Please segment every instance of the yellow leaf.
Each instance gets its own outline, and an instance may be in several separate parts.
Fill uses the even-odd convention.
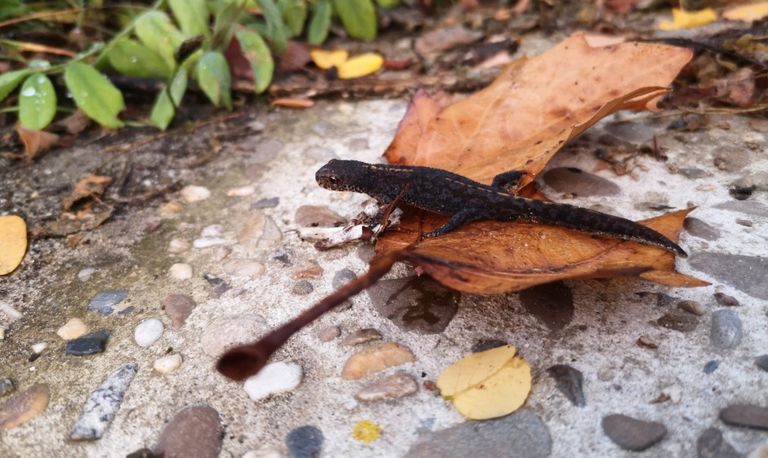
[[[452,401],[456,409],[467,418],[479,420],[500,417],[513,412],[522,406],[530,392],[532,380],[530,367],[524,359],[515,356],[516,351],[514,347],[508,345],[483,352],[471,354],[455,363],[444,371],[440,376],[437,383],[442,395]]]
[[[659,29],[666,31],[676,30],[688,28],[692,28],[706,25],[717,20],[717,14],[713,8],[707,8],[697,11],[686,11],[682,9],[674,8],[672,10],[672,21],[662,21],[659,25]]]
[[[362,420],[357,422],[353,428],[352,435],[353,438],[365,444],[369,444],[377,440],[381,433],[381,429],[379,425],[372,421],[368,420]]]
[[[768,16],[768,2],[765,1],[739,6],[727,9],[723,14],[723,18],[730,20],[738,20],[746,22],[750,22],[758,20]]]
[[[384,60],[381,55],[374,53],[365,53],[350,59],[338,66],[338,77],[341,79],[350,79],[357,78],[371,74],[375,72],[382,67]]]
[[[14,215],[8,216],[0,216],[0,275],[5,275],[10,273],[16,269],[23,259],[27,249],[27,229],[26,224],[22,218]]]
[[[334,67],[339,67],[347,61],[348,57],[347,51],[342,49],[330,51],[326,51],[321,49],[315,49],[310,52],[311,59],[317,67],[325,70]]]

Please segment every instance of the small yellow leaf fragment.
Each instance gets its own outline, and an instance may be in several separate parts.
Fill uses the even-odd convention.
[[[319,68],[325,70],[334,67],[338,67],[348,60],[348,52],[342,49],[330,51],[319,49],[310,50],[310,56],[315,65]]]
[[[5,275],[10,273],[16,269],[23,259],[27,249],[27,229],[25,221],[20,217],[13,215],[7,216],[0,216],[0,275]]]
[[[711,8],[707,8],[696,11],[687,11],[682,9],[674,8],[672,10],[672,21],[662,21],[659,25],[659,29],[666,31],[678,30],[688,28],[693,28],[706,25],[717,20],[717,14],[715,10]]]
[[[500,417],[513,412],[523,405],[531,389],[532,379],[530,366],[520,357],[515,356],[515,349],[510,345],[470,355],[456,362],[442,373],[438,380],[437,385],[443,397],[449,397],[458,411],[467,418],[479,420]]]
[[[382,67],[384,60],[381,55],[374,53],[365,53],[350,59],[338,66],[338,77],[341,79],[350,79],[362,77],[374,73]]]
[[[723,14],[723,18],[730,20],[737,20],[747,22],[752,22],[768,16],[768,2],[764,1],[762,2],[748,4],[727,9]]]
[[[382,431],[379,425],[370,420],[361,420],[354,425],[352,432],[352,436],[354,439],[367,445],[378,439]]]

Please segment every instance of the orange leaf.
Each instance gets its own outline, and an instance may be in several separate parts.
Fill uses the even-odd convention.
[[[276,98],[271,103],[272,106],[279,106],[291,108],[308,108],[313,107],[314,103],[311,99],[288,98]]]

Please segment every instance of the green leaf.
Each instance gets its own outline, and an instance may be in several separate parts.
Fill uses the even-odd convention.
[[[374,7],[371,0],[334,0],[333,5],[335,10],[341,19],[344,26],[351,37],[367,41],[371,41],[376,37],[377,31],[377,25]]]
[[[292,37],[300,35],[303,29],[307,14],[306,4],[304,0],[278,0],[277,5],[282,17],[284,23],[290,32]]]
[[[230,92],[231,84],[231,78],[228,66],[225,57],[221,52],[215,51],[208,51],[201,56],[196,66],[198,83],[203,91],[217,108],[222,105],[231,110],[231,96]]]
[[[308,35],[308,43],[319,46],[326,40],[331,24],[332,8],[329,0],[319,0],[314,6],[313,15],[309,26]]]
[[[49,78],[44,73],[36,73],[29,76],[24,82],[21,88],[19,98],[19,119],[23,127],[34,130],[41,130],[48,126],[53,119],[56,113],[57,98],[54,87]]]
[[[175,69],[175,62],[174,55],[176,50],[184,40],[184,36],[171,22],[169,16],[162,11],[151,10],[144,13],[136,20],[134,31],[143,44],[163,57],[167,64]]]
[[[188,73],[186,69],[181,66],[177,72],[172,81],[169,88],[163,88],[158,95],[155,103],[151,112],[150,118],[153,124],[162,130],[166,129],[176,114],[176,109],[180,104],[186,91],[188,79]]]
[[[124,124],[117,118],[117,114],[125,108],[122,93],[102,74],[92,66],[81,62],[73,62],[66,66],[64,74],[65,83],[75,101],[76,105],[87,115],[103,126],[111,128],[120,128]]]
[[[283,22],[280,11],[273,0],[258,0],[261,9],[266,21],[266,37],[268,38],[277,54],[282,54],[287,46],[288,37],[289,31]]]
[[[250,30],[241,30],[235,33],[238,40],[243,54],[250,64],[254,79],[254,89],[256,93],[261,93],[269,86],[274,72],[274,63],[269,48],[259,34]]]
[[[12,71],[0,75],[0,103],[32,72],[28,69],[22,69],[20,70]]]
[[[396,6],[400,3],[400,0],[377,0],[378,5],[384,8],[392,8]]]
[[[172,70],[161,56],[146,46],[132,39],[121,39],[113,45],[108,54],[108,58],[110,65],[122,74],[133,77],[148,78],[159,77],[166,78],[171,74]]]
[[[229,46],[234,30],[234,26],[239,22],[240,18],[244,11],[244,8],[241,1],[235,0],[228,0],[218,11],[215,15],[214,31],[213,36],[213,43],[212,47],[219,50],[224,49]]]
[[[208,20],[209,22],[209,12],[205,0],[169,0],[169,5],[181,29],[187,37],[204,36],[210,36]]]

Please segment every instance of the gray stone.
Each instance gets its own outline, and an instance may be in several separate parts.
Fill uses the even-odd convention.
[[[705,374],[710,374],[717,370],[720,364],[720,360],[712,360],[707,362],[704,366],[703,371]]]
[[[726,407],[720,411],[720,419],[727,424],[735,426],[740,426],[763,430],[768,430],[768,408],[749,404],[739,404]]]
[[[485,457],[530,458],[542,458],[551,455],[552,441],[548,426],[531,410],[523,409],[502,418],[483,421],[468,421],[452,427],[431,433],[417,441],[405,455],[409,458],[431,458],[436,457],[447,458]]]
[[[217,458],[220,453],[223,433],[218,412],[209,406],[191,406],[183,409],[175,414],[169,423],[164,428],[153,451],[157,454],[166,457]]]
[[[481,339],[476,342],[472,345],[471,350],[473,353],[477,353],[489,350],[503,346],[508,344],[507,342],[502,340],[496,339]]]
[[[365,343],[376,340],[382,340],[382,334],[378,330],[371,328],[365,328],[354,332],[343,339],[342,345],[351,346],[359,345]]]
[[[111,314],[113,311],[113,307],[119,303],[127,297],[127,291],[119,290],[106,290],[98,293],[93,297],[88,305],[88,310],[97,312],[105,316]]]
[[[400,398],[414,393],[418,390],[418,386],[415,380],[409,374],[402,372],[394,374],[369,383],[362,387],[360,391],[354,397],[360,401],[369,402],[390,399]]]
[[[551,169],[545,172],[542,177],[547,186],[560,193],[582,197],[595,196],[606,196],[617,195],[621,193],[620,187],[614,183],[602,177],[588,173],[576,168],[566,167],[560,167]]]
[[[725,309],[715,311],[712,315],[710,334],[710,340],[713,346],[722,349],[728,349],[733,348],[739,345],[742,339],[743,334],[742,323],[739,317],[734,311]]]
[[[664,315],[657,320],[657,324],[665,328],[675,330],[681,332],[691,332],[697,328],[699,321],[698,317],[677,309],[669,312]]]
[[[134,363],[128,363],[109,376],[98,389],[92,392],[85,404],[83,411],[73,426],[69,436],[71,440],[93,440],[101,438],[107,428],[111,423],[120,407],[127,390],[138,369],[138,365]]]
[[[583,374],[578,370],[568,365],[558,364],[547,369],[547,373],[556,381],[556,386],[571,402],[575,406],[581,407],[586,405],[586,401],[583,390]]]
[[[692,167],[682,168],[678,169],[678,173],[690,179],[697,179],[706,177],[710,175],[707,171],[698,168]]]
[[[768,191],[768,172],[764,171],[760,171],[743,177],[734,182],[733,185],[737,187],[746,188],[751,188],[758,191]]]
[[[351,281],[357,278],[357,276],[351,269],[345,268],[335,273],[332,282],[332,286],[334,289],[338,289],[346,284]]]
[[[743,292],[760,299],[768,299],[768,283],[765,279],[768,271],[768,258],[721,253],[705,252],[696,252],[689,257],[689,263],[692,268],[704,272],[720,281],[736,288]]]
[[[741,458],[743,455],[737,452],[729,443],[725,441],[720,430],[714,427],[704,430],[697,439],[697,458]]]
[[[458,292],[448,289],[426,276],[381,280],[367,291],[373,305],[379,314],[391,320],[398,328],[423,334],[434,334],[442,332],[448,325],[455,315],[458,309],[458,304],[461,296]]]
[[[690,300],[684,300],[677,304],[678,308],[685,311],[698,316],[702,316],[706,313],[706,309],[702,305],[702,304],[696,301]]]
[[[739,301],[735,298],[729,295],[719,292],[714,294],[715,301],[720,305],[727,306],[738,306],[740,305]]]
[[[103,352],[105,350],[107,341],[110,335],[110,331],[106,330],[101,330],[87,334],[67,342],[65,348],[65,355],[81,356]]]
[[[15,384],[13,380],[9,378],[2,378],[4,379],[0,379],[0,396],[3,396],[12,392],[15,390]]]
[[[305,280],[300,280],[294,284],[292,289],[292,293],[296,295],[305,295],[309,294],[314,290],[313,286],[309,281]]]
[[[642,451],[652,446],[660,441],[667,433],[666,427],[662,423],[644,421],[620,414],[613,414],[603,418],[601,424],[606,435],[615,443],[624,449],[634,451]]]
[[[734,201],[729,201],[714,206],[714,208],[722,209],[758,216],[768,217],[768,206],[757,201],[753,200],[738,200]]]
[[[562,282],[556,282],[533,287],[525,290],[519,293],[521,303],[528,312],[533,315],[543,323],[551,330],[555,331],[563,328],[571,322],[574,316],[574,311],[573,296],[570,288]]]
[[[755,358],[755,362],[756,366],[765,371],[768,371],[768,354],[764,354]]]
[[[272,198],[267,198],[261,199],[251,204],[250,208],[251,210],[258,209],[272,208],[277,207],[280,201],[278,197],[274,197]]]
[[[291,458],[312,458],[318,455],[322,447],[324,441],[324,437],[321,430],[311,425],[306,425],[294,429],[287,434],[285,440]]]
[[[688,233],[700,238],[711,241],[717,240],[721,235],[720,230],[697,218],[691,217],[687,217],[684,221],[684,227]]]
[[[729,172],[736,172],[742,169],[751,162],[750,154],[747,150],[740,148],[720,148],[715,151],[713,159],[713,163],[718,169]]]

